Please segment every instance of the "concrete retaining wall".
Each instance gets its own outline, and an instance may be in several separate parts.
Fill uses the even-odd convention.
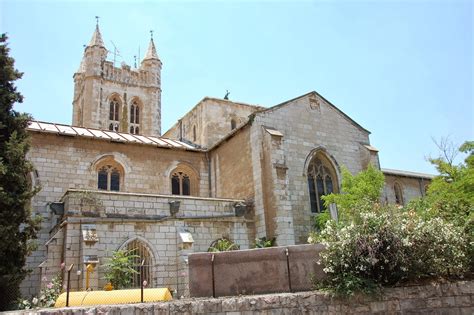
[[[310,280],[312,276],[320,279],[325,276],[322,267],[315,263],[323,247],[322,245],[299,245],[297,246],[280,247],[213,253],[195,253],[189,255],[189,273],[190,293],[191,297],[206,297],[235,296],[241,294],[257,294],[283,292],[290,292],[310,290],[312,285]]]

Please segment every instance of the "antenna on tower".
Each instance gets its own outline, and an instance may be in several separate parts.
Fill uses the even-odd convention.
[[[117,56],[122,57],[120,54],[120,53],[115,44],[112,40],[111,42],[114,47],[114,49],[113,56],[114,54],[113,61],[113,66],[115,67],[116,58]]]
[[[137,68],[137,57],[138,56],[134,55],[134,68]]]
[[[97,27],[99,23],[99,19],[100,17],[99,16],[95,16],[96,20],[96,25]]]

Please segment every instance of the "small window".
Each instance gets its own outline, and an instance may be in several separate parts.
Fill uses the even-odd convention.
[[[196,131],[196,127],[194,124],[193,129],[193,140],[195,143],[197,138]]]
[[[120,191],[121,172],[118,167],[109,164],[101,166],[98,170],[98,179],[97,186],[99,190],[116,191]]]
[[[236,120],[232,119],[231,122],[231,130],[234,130],[235,129],[237,124],[236,125]]]
[[[171,174],[171,193],[174,195],[186,195],[184,196],[198,195],[197,176],[194,170],[188,166],[184,165],[179,165]]]

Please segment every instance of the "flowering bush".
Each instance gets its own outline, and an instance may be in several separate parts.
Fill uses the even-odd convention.
[[[327,289],[337,294],[350,295],[356,292],[370,293],[383,286],[396,284],[403,281],[435,276],[462,276],[467,269],[469,262],[466,253],[467,245],[461,229],[438,218],[426,219],[419,216],[413,211],[407,212],[387,206],[378,208],[378,211],[366,211],[359,213],[356,223],[338,224],[330,219],[320,234],[314,233],[310,235],[309,242],[321,242],[326,246],[326,250],[320,254],[320,261],[328,277],[323,282],[314,284],[319,288]]]
[[[42,308],[53,307],[58,297],[61,293],[62,289],[62,276],[60,271],[56,276],[55,275],[49,283],[47,278],[43,277],[42,281],[47,282],[47,284],[41,290],[38,296],[33,297],[31,301],[27,300],[20,300],[18,304],[18,309],[23,309]],[[61,267],[64,267],[62,263]]]

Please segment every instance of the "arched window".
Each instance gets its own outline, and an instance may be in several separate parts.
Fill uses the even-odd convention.
[[[197,176],[194,170],[189,167],[185,165],[179,165],[171,174],[171,193],[174,195],[197,195]]]
[[[319,213],[325,211],[324,202],[321,197],[336,191],[337,189],[336,174],[331,165],[326,158],[318,154],[313,158],[309,164],[308,169],[307,177],[309,190],[311,209],[311,213]]]
[[[143,271],[143,276],[142,281],[147,281],[147,287],[153,287],[152,280],[152,273],[153,261],[151,252],[147,246],[141,240],[136,239],[126,244],[126,250],[130,252],[133,255],[139,256],[133,258],[133,267],[137,272],[132,276],[131,283],[130,287],[140,287],[141,283],[141,279],[140,270],[142,261],[144,260]]]
[[[115,97],[110,100],[109,107],[109,130],[115,131],[119,131],[119,121],[120,105],[119,100]]]
[[[231,130],[234,130],[235,129],[237,124],[235,119],[231,119]]]
[[[404,203],[403,198],[403,191],[401,186],[399,183],[395,183],[393,189],[394,189],[395,199],[396,204],[401,205],[405,204]]]
[[[196,127],[194,124],[193,129],[193,140],[195,143],[197,138],[196,131]]]
[[[139,133],[140,115],[140,109],[139,104],[137,100],[133,100],[133,101],[130,108],[130,133],[133,134],[137,134]]]
[[[104,158],[104,160],[97,164],[97,186],[99,190],[116,191],[120,191],[121,187],[123,183],[124,171],[123,167],[118,163],[111,157]]]

